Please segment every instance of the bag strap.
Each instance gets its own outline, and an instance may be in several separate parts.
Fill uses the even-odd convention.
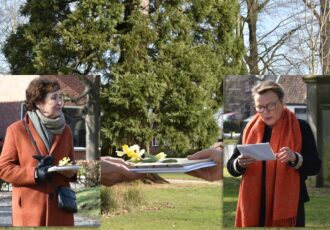
[[[26,131],[27,132],[30,139],[33,144],[35,149],[37,153],[37,154],[41,156],[41,154],[37,145],[34,139],[28,126],[25,120],[26,119],[23,119],[23,123]]]

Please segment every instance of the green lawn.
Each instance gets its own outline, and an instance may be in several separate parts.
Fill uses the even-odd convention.
[[[79,189],[76,193],[79,212],[79,215],[89,217],[95,218],[99,218],[100,216],[100,187],[91,187],[87,188]]]
[[[121,229],[125,230],[136,229],[183,229],[205,229],[209,230],[216,229],[220,229],[222,212],[221,211],[221,188],[220,183],[210,184],[184,184],[156,185],[144,185],[140,186],[147,202],[143,207],[136,209],[124,214],[107,217],[102,218],[101,229]],[[188,175],[181,175],[179,179],[190,178]],[[162,176],[168,179],[167,174]],[[173,174],[168,176],[172,178]]]
[[[165,179],[173,179],[190,180],[201,180],[201,179],[191,176],[187,174],[181,173],[164,173],[162,174],[158,174]]]
[[[323,229],[330,228],[330,220],[329,216],[330,210],[330,187],[322,188],[315,188],[310,185],[308,189],[310,197],[310,201],[305,204],[306,220],[306,228],[319,228]],[[237,202],[238,193],[240,178],[235,178],[230,176],[225,169],[224,177],[225,175],[224,182],[223,196],[224,206],[223,214],[224,220],[224,227],[234,227],[235,213]]]

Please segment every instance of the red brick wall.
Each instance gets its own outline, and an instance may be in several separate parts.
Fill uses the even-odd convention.
[[[0,103],[0,137],[3,138],[4,138],[6,131],[7,127],[14,122],[18,120],[20,120],[20,110],[21,102],[9,102],[5,103]]]
[[[81,95],[84,92],[85,86],[79,79],[77,76],[67,75],[58,76],[56,75],[45,75],[44,77],[51,79],[54,79],[58,81],[60,85],[61,89],[61,91],[71,97],[77,97]],[[67,102],[66,101],[65,106],[70,106],[77,105],[77,104],[71,102]],[[79,105],[81,105],[85,103],[85,99],[84,98],[78,102],[78,106]]]
[[[74,153],[74,159],[77,160],[85,160],[86,158],[86,151],[75,150]]]

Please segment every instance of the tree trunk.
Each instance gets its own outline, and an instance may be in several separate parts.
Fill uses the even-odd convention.
[[[257,40],[257,27],[258,9],[258,5],[256,1],[254,0],[247,0],[247,4],[248,10],[247,20],[249,32],[249,42],[250,46],[249,55],[247,59],[247,63],[249,67],[250,71],[250,74],[259,74],[258,61],[259,57],[258,53]]]
[[[320,0],[321,10],[320,18],[319,21],[321,37],[320,48],[320,56],[322,68],[322,74],[330,74],[330,23],[329,16],[330,18],[329,0]]]
[[[99,146],[100,120],[100,109],[99,100],[100,80],[100,76],[95,76],[94,82],[89,81],[89,85],[86,87],[90,87],[89,93],[87,94],[86,111],[85,121],[86,129],[86,160],[99,160],[100,158]]]

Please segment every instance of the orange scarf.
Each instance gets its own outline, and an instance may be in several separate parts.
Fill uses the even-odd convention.
[[[266,221],[265,223],[266,227],[294,227],[296,223],[300,185],[300,181],[299,172],[291,167],[286,163],[275,160],[275,161],[266,161]],[[236,227],[251,227],[258,226],[260,214],[262,179],[262,161],[257,161],[247,167],[245,172],[242,176],[239,193],[236,215]],[[301,152],[302,140],[299,122],[294,114],[285,107],[281,117],[272,128],[272,132],[270,144],[275,154],[283,147],[288,147],[295,152]],[[256,114],[253,118],[247,125],[243,133],[243,144],[253,144],[262,142],[264,134],[265,124],[262,120],[260,115]]]

